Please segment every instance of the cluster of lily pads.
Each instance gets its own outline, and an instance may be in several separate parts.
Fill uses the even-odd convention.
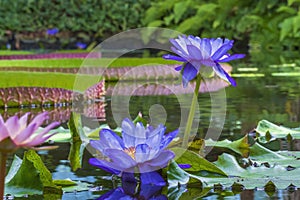
[[[82,167],[82,161],[83,149],[88,147],[93,149],[93,158],[89,159],[90,164],[103,170],[118,178],[121,183],[114,189],[103,195],[98,199],[175,199],[187,197],[198,198],[207,195],[213,188],[216,192],[230,189],[236,192],[240,192],[244,189],[264,188],[271,195],[277,189],[294,188],[298,187],[300,170],[299,153],[281,151],[275,152],[263,146],[277,137],[292,137],[299,134],[299,130],[295,130],[279,127],[267,121],[261,121],[256,129],[255,140],[247,135],[236,141],[189,140],[190,136],[190,126],[193,120],[193,114],[189,115],[186,129],[183,138],[178,137],[179,129],[166,133],[165,125],[152,126],[140,115],[134,120],[124,119],[120,128],[113,130],[109,127],[100,127],[92,130],[82,126],[80,115],[73,113],[68,123],[69,129],[58,128],[53,130],[59,124],[54,122],[44,128],[39,127],[47,119],[48,113],[44,112],[33,118],[28,125],[29,112],[19,118],[15,116],[11,117],[5,121],[0,117],[0,164],[1,168],[0,179],[0,196],[7,194],[19,195],[28,194],[41,194],[53,198],[60,198],[63,191],[68,191],[68,187],[76,188],[79,184],[71,180],[53,180],[49,171],[34,150],[53,147],[38,146],[50,139],[56,141],[67,141],[71,143],[69,158],[73,171]],[[230,55],[227,51],[231,49],[234,41],[219,38],[213,39],[202,38],[191,36],[179,36],[179,38],[171,40],[173,52],[178,55],[165,55],[164,58],[183,62],[182,66],[175,68],[181,71],[183,87],[196,79],[196,85],[194,94],[197,98],[201,81],[204,77],[203,71],[210,69],[218,76],[236,87],[236,83],[222,67],[220,63],[242,58],[243,54]],[[217,149],[226,150],[214,161],[209,161],[202,156],[202,153],[207,146],[212,146]],[[7,156],[14,153],[19,148],[31,149],[24,153],[23,160],[16,156],[7,175],[5,174]],[[93,92],[98,90],[99,84],[89,89],[86,96],[93,95],[99,96],[104,95]],[[25,178],[33,179],[28,177],[34,175],[34,184],[28,184]],[[286,132],[283,136],[281,128]],[[161,190],[167,186],[167,191]]]

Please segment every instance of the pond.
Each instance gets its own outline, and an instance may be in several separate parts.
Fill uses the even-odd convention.
[[[225,139],[236,140],[243,137],[246,133],[252,133],[258,122],[264,119],[288,127],[299,127],[300,117],[300,92],[299,88],[300,80],[299,76],[300,68],[295,64],[287,63],[284,64],[278,63],[259,65],[251,63],[234,64],[233,76],[237,80],[238,87],[225,87],[226,101],[226,108],[219,108],[220,115],[226,114],[224,125],[219,140]],[[153,82],[149,83],[144,82],[137,93],[131,93],[127,91],[122,94],[114,95],[109,94],[105,96],[104,104],[105,114],[101,120],[97,121],[82,114],[83,125],[94,128],[100,125],[107,124],[115,129],[119,123],[114,120],[130,114],[133,119],[140,111],[152,124],[165,123],[168,131],[181,127],[182,120],[181,117],[184,111],[189,109],[190,102],[185,100],[185,97],[192,94],[181,94],[177,95],[171,94],[152,95],[145,92],[156,85]],[[53,179],[62,179],[69,178],[74,181],[78,181],[89,184],[88,189],[81,191],[71,190],[63,194],[63,199],[93,199],[97,198],[110,190],[120,183],[109,174],[88,164],[88,160],[92,157],[90,151],[84,150],[82,168],[74,172],[71,169],[68,157],[70,147],[70,143],[56,143],[59,147],[53,150],[44,150],[38,152],[42,159],[53,175]],[[236,193],[234,190],[220,191],[216,188],[210,190],[202,199],[264,199],[269,198],[268,194],[261,188],[254,190],[244,190]],[[211,123],[217,123],[217,119],[211,118],[211,94],[218,94],[218,91],[210,93],[201,93],[198,98],[200,113],[199,111],[200,121],[197,130],[198,136],[204,137]],[[274,150],[300,150],[297,139],[291,142],[284,140],[277,140],[268,146]],[[298,199],[300,195],[300,191],[277,190],[271,198],[278,199]],[[67,106],[59,109],[60,115],[65,123],[65,128],[67,120],[72,108]],[[206,157],[212,161],[216,159],[213,150]],[[21,111],[9,108],[4,112],[9,113],[15,113]],[[31,196],[24,199],[43,199],[43,196]],[[107,83],[106,88],[115,87],[114,83]],[[175,85],[179,83],[164,83],[164,86],[168,88],[170,84]],[[23,152],[21,150],[16,153],[21,157]],[[130,88],[130,84],[123,87]],[[52,111],[51,107],[46,110]],[[2,115],[5,110],[1,110]]]

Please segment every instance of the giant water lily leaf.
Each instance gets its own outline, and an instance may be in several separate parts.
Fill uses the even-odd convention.
[[[260,142],[265,143],[272,140],[273,140],[277,138],[298,139],[300,139],[300,128],[297,128],[293,129],[282,126],[279,126],[270,122],[266,120],[261,120],[255,130],[256,130],[257,135]]]
[[[228,139],[221,141],[214,141],[210,139],[206,140],[205,143],[206,146],[211,146],[221,148],[226,148],[231,150],[236,153],[241,155],[244,157],[248,157],[249,153],[249,146],[248,141],[248,137],[247,135],[242,138],[238,140],[234,141],[226,140]]]
[[[56,186],[53,182],[51,173],[45,166],[41,159],[38,155],[34,150],[30,150],[25,152],[22,160],[16,156],[11,167],[6,179],[6,183],[5,194],[13,194],[14,196],[18,196],[38,194],[42,195],[50,194],[54,195],[55,193],[57,198],[62,195],[62,191],[60,187]]]

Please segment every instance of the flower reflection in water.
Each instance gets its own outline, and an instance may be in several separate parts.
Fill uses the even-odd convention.
[[[123,179],[121,188],[120,186],[106,193],[98,198],[98,200],[109,200],[122,199],[127,200],[125,199],[132,200],[161,200],[167,200],[166,196],[161,194],[162,186],[155,185],[151,184],[145,184],[143,183],[143,179],[141,179],[141,184],[139,185],[135,180],[131,179],[131,181],[129,180],[125,180]]]

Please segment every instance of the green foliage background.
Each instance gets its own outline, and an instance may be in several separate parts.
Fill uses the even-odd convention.
[[[74,0],[66,1],[54,0],[50,1],[46,0],[20,0],[16,1],[0,0],[0,36],[3,36],[7,30],[17,33],[27,33],[44,31],[50,28],[58,28],[62,32],[72,33],[73,35],[83,35],[91,40],[98,38],[104,39],[118,33],[129,29],[147,26],[156,27],[164,27],[176,30],[183,33],[198,35],[202,37],[225,37],[243,42],[243,44],[249,44],[252,49],[259,48],[271,49],[284,47],[289,50],[298,50],[300,38],[300,0],[206,0],[116,0],[112,1],[108,0]]]
[[[18,0],[14,1],[6,0],[0,0],[0,34],[4,34],[7,29],[16,32],[29,32],[44,31],[50,28],[57,28],[61,31],[80,32],[102,37],[106,37],[111,35],[131,28],[135,28],[141,26],[141,21],[144,11],[150,6],[150,2],[147,0],[117,0],[113,1],[107,0],[71,0],[67,1],[57,0]]]
[[[300,32],[300,14],[299,10],[300,4],[299,0],[236,0],[188,0],[184,1],[180,0],[158,0],[147,10],[143,22],[148,26],[158,26],[171,28],[184,33],[198,35],[202,37],[219,37],[221,36],[238,40],[246,41],[255,48],[258,43],[265,48],[275,48],[285,44],[289,48],[295,48],[295,41],[299,42]]]

